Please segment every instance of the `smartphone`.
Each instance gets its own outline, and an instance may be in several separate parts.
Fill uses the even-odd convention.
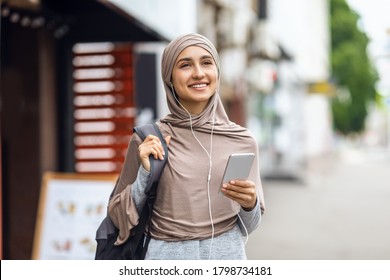
[[[255,153],[234,153],[229,156],[228,161],[226,165],[223,177],[220,188],[221,189],[223,183],[230,182],[228,181],[235,180],[246,180],[248,177],[255,157]]]

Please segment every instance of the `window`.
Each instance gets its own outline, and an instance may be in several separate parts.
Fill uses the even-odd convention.
[[[120,173],[136,116],[136,108],[134,100],[133,55],[132,45],[128,43],[115,44],[111,43],[89,43],[87,44],[76,44],[73,49],[73,87],[74,97],[73,101],[74,109],[74,144],[75,172],[80,173]]]

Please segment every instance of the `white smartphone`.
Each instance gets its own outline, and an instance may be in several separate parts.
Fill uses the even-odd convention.
[[[223,177],[220,188],[221,189],[223,183],[225,183],[235,179],[238,180],[246,180],[248,177],[254,160],[255,154],[253,153],[235,153],[230,155],[227,163],[225,169]]]

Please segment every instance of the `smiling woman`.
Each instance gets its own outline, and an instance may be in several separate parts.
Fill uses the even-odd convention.
[[[109,203],[109,215],[120,232],[116,243],[121,244],[126,241],[133,226],[130,216],[136,217],[145,202],[145,187],[152,176],[150,172],[150,155],[159,160],[168,156],[167,162],[160,178],[148,233],[151,237],[145,259],[246,259],[245,244],[242,237],[246,237],[259,226],[265,208],[258,164],[258,146],[252,134],[245,128],[231,122],[224,109],[219,95],[220,85],[220,64],[218,54],[212,43],[206,38],[197,34],[188,34],[176,38],[165,48],[162,58],[162,75],[170,114],[161,119],[157,124],[168,144],[168,155],[163,152],[162,143],[150,134],[143,142],[135,133],[131,138],[126,158],[115,193]],[[233,180],[220,187],[225,167],[229,156],[234,153],[253,153],[256,157],[247,179]]]
[[[178,101],[186,110],[195,115],[201,113],[206,106],[211,96],[215,93],[217,84],[218,74],[217,68],[213,59],[209,53],[203,48],[194,46],[190,46],[182,51],[178,57],[172,72],[172,89],[178,96]]]

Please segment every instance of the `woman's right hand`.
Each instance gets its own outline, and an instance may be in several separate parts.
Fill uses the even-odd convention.
[[[164,150],[162,144],[160,140],[157,136],[152,135],[148,135],[138,148],[139,152],[139,156],[143,167],[146,171],[150,172],[150,164],[149,155],[153,155],[155,159],[158,159],[163,160],[163,159],[165,155]],[[170,140],[172,136],[166,136],[165,139],[166,143],[169,145]]]

